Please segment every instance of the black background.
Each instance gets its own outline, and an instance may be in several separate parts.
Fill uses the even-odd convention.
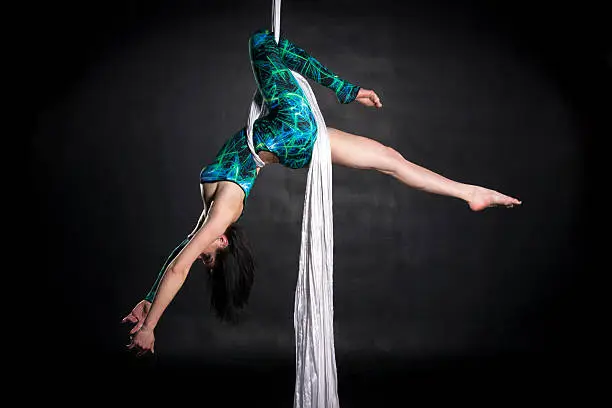
[[[472,213],[462,201],[415,191],[382,174],[334,167],[335,287],[335,329],[340,399],[342,406],[392,406],[415,385],[469,384],[473,387],[488,381],[517,390],[545,379],[580,381],[588,363],[598,360],[601,304],[596,294],[601,278],[592,262],[594,241],[590,225],[603,222],[606,207],[593,205],[591,191],[598,195],[596,147],[608,135],[611,55],[602,9],[593,3],[446,1],[286,1],[282,4],[281,33],[348,80],[377,91],[385,106],[380,110],[337,104],[331,91],[313,86],[328,125],[373,138],[399,150],[406,158],[456,180],[490,187],[524,200],[522,207]],[[244,125],[255,84],[249,64],[247,38],[254,29],[270,26],[271,1],[251,1],[117,1],[49,4],[30,10],[22,58],[33,117],[30,141],[31,176],[34,186],[36,240],[25,242],[37,248],[27,267],[29,285],[37,285],[36,326],[46,334],[29,366],[47,384],[85,384],[106,396],[126,387],[149,394],[189,383],[194,395],[223,397],[229,406],[259,401],[271,406],[291,405],[294,379],[293,304],[306,171],[272,166],[263,170],[250,196],[242,222],[253,241],[259,267],[246,320],[236,327],[215,322],[208,308],[203,270],[198,264],[156,328],[156,355],[137,360],[125,351],[128,329],[119,322],[147,292],[166,256],[192,228],[201,210],[198,182],[199,170],[211,161],[224,140]]]

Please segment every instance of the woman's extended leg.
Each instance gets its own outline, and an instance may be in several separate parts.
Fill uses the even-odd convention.
[[[411,162],[407,160],[397,151],[374,140],[361,136],[355,135],[332,128],[328,128],[333,163],[359,169],[373,169],[392,176],[408,186],[430,193],[455,197],[466,201],[472,210],[477,211],[494,206],[503,206],[510,207],[521,204],[519,200],[490,189],[479,186],[457,182]]]

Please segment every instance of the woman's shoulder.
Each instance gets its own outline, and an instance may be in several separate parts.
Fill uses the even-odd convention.
[[[244,202],[246,198],[246,193],[242,187],[236,182],[228,180],[223,180],[218,182],[212,200],[218,208],[221,207],[223,212],[230,214],[232,219],[237,220],[242,214],[244,207]]]

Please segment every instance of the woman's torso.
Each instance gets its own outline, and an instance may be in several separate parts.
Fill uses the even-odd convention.
[[[297,169],[305,167],[310,163],[317,132],[317,125],[308,100],[290,70],[283,62],[272,33],[267,30],[258,30],[249,38],[249,46],[252,68],[259,90],[267,109],[267,114],[254,122],[253,129],[253,145],[256,153],[267,163],[279,163],[286,167]],[[248,147],[246,127],[228,139],[215,158],[214,162],[205,167],[201,173],[201,183],[212,184],[232,182],[241,187],[247,198],[258,172],[255,162]]]
[[[291,71],[286,65],[277,45],[273,34],[268,30],[259,30],[250,37],[249,44],[251,62],[254,75],[264,102],[268,110],[267,114],[255,122],[253,133],[253,141],[256,152],[267,151],[272,153],[278,158],[278,162],[284,166],[292,168],[303,168],[309,163],[317,132],[317,125],[309,102]]]

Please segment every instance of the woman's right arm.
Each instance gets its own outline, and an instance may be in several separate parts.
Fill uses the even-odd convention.
[[[203,225],[173,261],[166,268],[155,297],[141,327],[135,334],[129,347],[138,347],[142,353],[153,349],[154,338],[153,332],[165,310],[176,295],[185,281],[193,263],[197,258],[211,243],[225,232],[228,226],[237,220],[242,210],[243,192],[238,186],[237,189],[224,189],[215,199],[211,205]]]
[[[166,269],[169,265],[189,242],[191,239],[197,232],[203,224],[207,214],[206,208],[204,208],[193,231],[173,250],[167,258],[159,272],[157,277],[153,285],[145,297],[144,300],[148,301],[150,305],[154,299]],[[142,318],[146,317],[146,315]]]
[[[188,237],[183,240],[172,252],[168,257],[165,262],[160,271],[153,285],[147,294],[144,299],[150,303],[152,303],[154,299],[166,269],[171,262],[173,260],[177,257],[180,252],[189,242],[191,237]]]
[[[145,319],[150,309],[157,292],[162,279],[169,264],[177,257],[180,252],[188,243],[197,230],[201,226],[201,222],[199,222],[196,229],[175,248],[168,257],[161,268],[155,281],[147,294],[131,311],[128,315],[123,318],[122,323],[131,322],[133,325],[129,333],[130,335],[140,330]]]

